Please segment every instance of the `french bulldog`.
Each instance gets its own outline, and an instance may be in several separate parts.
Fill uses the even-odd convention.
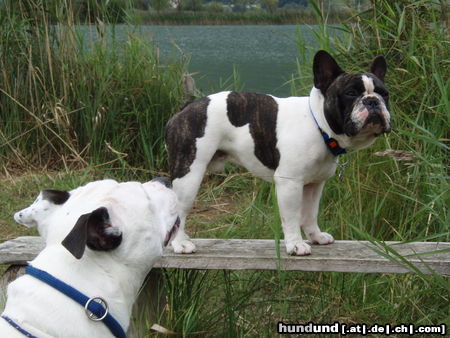
[[[147,183],[129,182],[119,183],[112,180],[96,181],[68,192],[44,190],[32,205],[16,214],[16,219],[28,225],[40,227],[46,236],[52,233],[52,229],[60,229],[47,238],[45,249],[26,267],[27,273],[8,285],[6,306],[0,320],[0,337],[7,337],[124,337],[130,322],[132,305],[146,276],[178,228],[177,199],[175,194],[163,179],[158,178]],[[92,305],[100,306],[102,316],[98,319],[85,309]],[[73,297],[79,297],[78,292],[90,300],[83,305],[77,304]],[[65,292],[71,288],[77,290],[69,292],[70,296]],[[59,287],[64,283],[70,286]],[[60,281],[52,282],[55,278]]]
[[[321,231],[317,223],[320,199],[325,181],[334,175],[337,165],[337,156],[349,151],[357,150],[371,145],[378,136],[391,131],[391,120],[388,108],[388,91],[384,83],[387,65],[382,55],[374,59],[368,73],[346,73],[330,54],[325,51],[320,51],[315,54],[313,62],[314,85],[309,96],[280,98],[265,94],[247,93],[227,91],[213,94],[190,103],[168,121],[165,131],[165,138],[174,190],[178,197],[178,212],[181,219],[180,230],[172,242],[175,253],[195,253],[195,246],[184,231],[186,217],[193,204],[203,177],[208,169],[214,171],[223,170],[225,160],[242,166],[258,177],[275,183],[277,197],[287,253],[294,255],[310,255],[311,247],[302,238],[300,227],[312,244],[329,244],[334,242],[332,235]]]

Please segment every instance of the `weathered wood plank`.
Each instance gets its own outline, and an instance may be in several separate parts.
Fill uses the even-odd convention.
[[[42,238],[37,236],[23,236],[4,242],[0,244],[0,264],[16,264],[20,265],[25,263],[35,258],[40,251],[46,246]]]
[[[188,255],[174,254],[170,248],[165,249],[163,257],[156,263],[155,267],[166,268],[199,269],[260,270],[275,270],[279,268],[283,270],[352,272],[367,273],[400,273],[415,272],[414,267],[425,273],[435,272],[444,275],[450,275],[450,242],[417,242],[402,244],[398,242],[386,242],[377,246],[366,241],[337,241],[330,245],[324,246],[314,245],[312,255],[301,257],[290,256],[286,255],[283,240],[280,244],[280,258],[277,258],[276,242],[272,240],[218,239],[193,239],[198,249],[195,254]],[[0,244],[0,264],[20,264],[33,259],[44,246],[43,241],[38,237],[20,237]]]

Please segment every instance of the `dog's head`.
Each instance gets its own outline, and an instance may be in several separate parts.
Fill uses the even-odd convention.
[[[66,191],[54,190],[42,190],[35,200],[30,206],[19,211],[14,214],[15,221],[27,227],[37,227],[40,234],[45,235],[45,221],[69,199],[70,193]]]
[[[110,251],[120,256],[121,260],[125,262],[135,262],[139,261],[143,264],[151,264],[151,257],[155,258],[162,253],[162,249],[170,240],[174,236],[179,225],[179,220],[176,210],[177,199],[167,180],[159,178],[143,184],[136,182],[119,183],[113,180],[104,180],[92,182],[68,192],[55,190],[43,190],[32,205],[14,214],[15,221],[29,227],[36,227],[49,244],[61,243],[74,256],[79,259],[85,254],[86,248],[96,251]]]
[[[318,51],[315,56],[313,62],[314,86],[320,91],[324,98],[324,115],[330,127],[336,135],[342,134],[352,137],[362,133],[373,138],[381,134],[390,132],[391,128],[390,114],[388,110],[388,102],[389,96],[388,91],[384,84],[384,79],[387,67],[384,57],[380,56],[374,59],[369,72],[353,74],[344,72],[330,54],[324,51]]]
[[[114,187],[105,191],[104,197],[98,196],[92,211],[79,216],[73,228],[61,243],[76,259],[81,259],[86,253],[86,248],[96,252],[109,252],[125,264],[141,264],[148,265],[162,253],[163,246],[167,245],[170,240],[174,235],[179,225],[179,220],[176,210],[177,199],[175,193],[168,187],[168,183],[160,178],[143,184],[136,182],[117,183]],[[82,203],[83,198],[80,194],[78,203]],[[87,195],[83,199],[89,204]]]
[[[52,237],[56,237],[56,241],[60,241],[68,232],[64,224],[50,227],[49,225],[53,223],[58,223],[58,220],[65,215],[82,211],[89,207],[89,201],[95,202],[98,196],[102,196],[110,189],[119,183],[113,180],[104,180],[91,182],[85,185],[69,191],[65,191],[50,189],[42,190],[31,205],[19,211],[14,214],[14,220],[19,223],[27,227],[36,227],[40,235],[47,240],[50,238],[50,242],[52,242]],[[89,199],[85,198],[89,195]]]

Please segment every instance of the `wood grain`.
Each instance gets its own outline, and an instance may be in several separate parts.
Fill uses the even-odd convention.
[[[324,246],[314,245],[310,256],[297,257],[293,256],[288,256],[285,252],[284,242],[281,240],[278,251],[274,240],[218,239],[194,239],[197,249],[196,253],[187,255],[175,254],[170,247],[165,249],[163,257],[156,263],[155,268],[206,269],[247,270],[277,270],[322,271],[369,273],[404,273],[421,271],[425,273],[435,273],[445,275],[450,275],[450,242],[414,242],[410,243],[388,242],[383,242],[375,244],[365,241],[337,241],[333,244]],[[0,244],[0,264],[22,264],[33,259],[44,247],[42,239],[38,237],[20,237]]]

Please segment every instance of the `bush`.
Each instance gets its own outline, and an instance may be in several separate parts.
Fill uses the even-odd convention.
[[[217,1],[213,1],[205,5],[205,7],[206,11],[214,13],[221,13],[225,11],[225,9],[222,3]]]

